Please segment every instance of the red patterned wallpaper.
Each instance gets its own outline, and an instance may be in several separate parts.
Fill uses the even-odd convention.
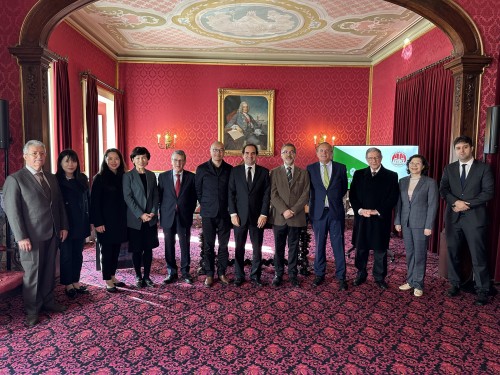
[[[73,148],[79,155],[83,166],[84,143],[83,134],[83,104],[82,93],[79,74],[84,71],[89,71],[99,79],[104,82],[115,87],[115,75],[116,65],[115,60],[110,57],[101,50],[91,43],[79,33],[67,24],[63,22],[55,28],[50,37],[49,42],[49,48],[60,55],[68,58],[68,75],[70,87],[72,140]]]
[[[1,0],[0,3],[0,41],[0,98],[9,101],[10,129],[10,134],[12,141],[9,152],[9,173],[16,172],[23,164],[22,152],[23,142],[23,137],[21,107],[19,74],[19,70],[16,59],[11,56],[7,48],[18,44],[20,29],[26,15],[31,8],[36,2],[36,0],[19,0],[15,1]],[[2,149],[0,152],[0,170],[3,172],[5,163],[4,153]],[[4,173],[0,173],[0,187],[4,182]]]
[[[452,44],[444,33],[439,29],[435,28],[412,43],[412,55],[410,59],[406,60],[402,58],[400,50],[375,66],[373,70],[372,109],[372,113],[370,135],[370,144],[375,145],[387,145],[392,144],[393,137],[394,115],[395,96],[396,80],[443,58],[450,55],[453,49]]]
[[[127,135],[127,155],[133,147],[140,145],[147,147],[152,155],[149,167],[154,170],[170,169],[170,151],[159,150],[156,143],[156,134],[167,129],[174,129],[179,139],[177,146],[187,152],[187,169],[194,170],[198,164],[209,159],[209,145],[217,139],[218,107],[217,88],[275,89],[275,157],[260,157],[260,164],[270,168],[280,164],[279,150],[282,144],[289,141],[294,142],[298,149],[297,165],[304,166],[317,160],[314,152],[313,135],[323,131],[336,136],[336,144],[365,144],[366,134],[369,68],[336,67],[332,68],[228,66],[218,65],[143,64],[123,63],[120,67],[120,86],[125,90]],[[225,159],[232,164],[238,163],[242,158],[234,156]]]

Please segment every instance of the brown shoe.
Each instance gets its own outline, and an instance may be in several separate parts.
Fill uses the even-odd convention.
[[[224,275],[220,275],[219,277],[219,281],[224,285],[229,285],[229,283],[230,283],[228,278]]]
[[[206,287],[210,287],[212,286],[214,281],[213,277],[209,276],[207,276],[205,281],[204,284]]]

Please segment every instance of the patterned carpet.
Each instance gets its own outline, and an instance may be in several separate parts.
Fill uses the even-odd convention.
[[[95,271],[95,253],[93,248],[86,249],[82,281],[90,287],[91,294],[68,301],[60,285],[57,289],[57,299],[70,307],[65,314],[42,315],[40,324],[31,329],[25,328],[21,295],[0,301],[0,374],[242,374],[380,374],[384,373],[413,374],[500,374],[500,306],[498,296],[486,307],[473,306],[474,296],[465,292],[452,299],[443,296],[448,285],[437,275],[438,259],[434,254],[429,257],[425,295],[418,299],[409,292],[400,292],[396,287],[405,281],[404,249],[400,239],[391,239],[391,247],[395,253],[395,261],[389,265],[389,291],[378,290],[370,276],[367,283],[355,288],[350,284],[355,275],[353,259],[348,259],[349,291],[338,293],[336,282],[332,278],[332,253],[330,248],[327,283],[314,289],[311,285],[313,275],[301,278],[303,288],[295,289],[287,283],[277,289],[270,286],[255,288],[248,283],[239,288],[217,284],[211,289],[203,287],[204,276],[200,276],[193,286],[181,283],[144,289],[128,287],[118,294],[107,293],[102,286],[101,274]],[[159,284],[164,277],[163,243],[154,253],[153,278]],[[129,284],[133,284],[134,274],[131,269],[118,271],[119,278]],[[273,239],[271,230],[265,232],[266,258],[271,257]],[[269,284],[273,276],[273,267],[264,267],[263,280]],[[198,263],[199,245],[192,243],[193,265]]]

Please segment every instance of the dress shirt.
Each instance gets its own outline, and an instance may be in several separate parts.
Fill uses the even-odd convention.
[[[245,164],[245,180],[248,173],[248,168],[251,167],[251,171],[252,181],[252,183],[255,175],[256,164],[250,166]]]
[[[41,184],[38,177],[36,175],[37,173],[42,172],[44,180],[50,188],[50,185],[43,171],[43,169],[39,171],[37,171],[32,168],[28,166],[25,167],[33,174],[33,175],[36,180],[39,184]]]
[[[467,163],[463,163],[459,161],[459,176],[461,176],[462,172],[462,165],[464,164],[467,166],[465,167],[466,173],[466,179],[468,175],[471,167],[474,161],[474,158],[471,158]]]

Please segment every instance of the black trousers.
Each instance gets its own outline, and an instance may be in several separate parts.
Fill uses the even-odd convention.
[[[151,248],[141,251],[137,251],[132,253],[132,259],[134,267],[135,272],[137,277],[142,278],[141,266],[143,263],[144,273],[144,278],[149,278],[151,269],[152,261],[153,257]]]
[[[288,273],[290,277],[296,277],[298,273],[297,266],[299,247],[299,235],[301,228],[299,227],[291,227],[286,224],[284,225],[279,225],[273,224],[273,230],[275,241],[275,250],[274,259],[275,275],[279,277],[283,277],[284,269],[285,247],[288,239]]]
[[[85,239],[67,239],[60,244],[60,283],[64,285],[68,285],[79,282],[83,261],[83,250]]]
[[[178,235],[181,254],[181,272],[183,276],[189,275],[191,258],[190,257],[190,247],[191,227],[183,227],[181,224],[177,213],[176,212],[172,226],[169,228],[163,228],[163,230],[165,241],[165,257],[167,269],[169,275],[177,275],[178,268],[176,263],[175,254],[175,236]]]
[[[253,280],[257,280],[261,278],[262,256],[262,249],[264,228],[263,230],[254,225],[247,224],[239,227],[234,227],[235,243],[235,274],[237,279],[245,279],[244,266],[245,246],[248,234],[249,232],[253,250],[252,263],[252,267],[250,277]]]
[[[228,244],[230,236],[231,223],[229,214],[223,215],[219,215],[214,218],[202,217],[202,226],[204,242],[204,262],[206,275],[213,277],[215,269],[215,242],[217,236],[219,245],[218,250],[218,275],[225,275],[229,259]]]
[[[373,274],[375,281],[384,281],[387,274],[387,249],[379,250],[381,249],[374,249],[374,253]],[[360,278],[367,279],[367,269],[366,271],[369,255],[369,249],[361,249],[357,248],[356,250],[355,265],[358,270],[357,276]]]
[[[101,259],[101,271],[102,269],[103,280],[110,280],[116,273],[118,265],[118,259],[121,247],[121,243],[115,244],[107,244],[99,243],[100,247]]]

